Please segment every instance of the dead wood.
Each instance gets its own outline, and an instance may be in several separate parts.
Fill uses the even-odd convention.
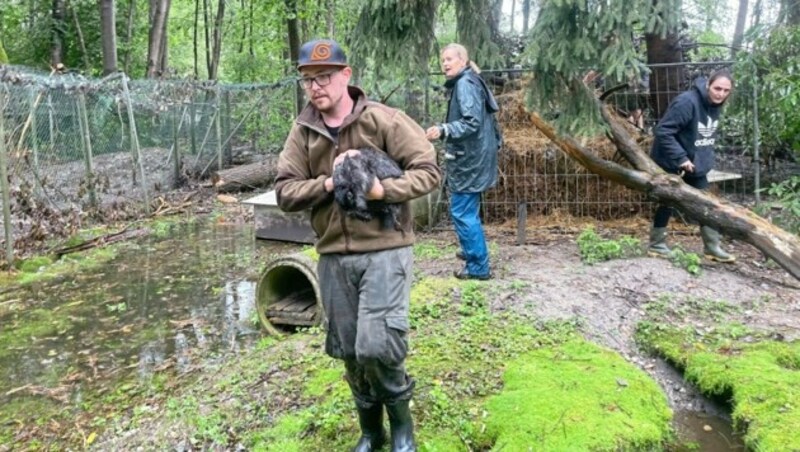
[[[794,277],[800,280],[800,238],[781,229],[747,209],[729,202],[706,191],[698,190],[684,183],[680,176],[667,174],[656,165],[645,161],[648,157],[636,146],[634,141],[624,129],[616,124],[614,119],[603,109],[603,115],[612,130],[612,139],[621,153],[635,168],[629,168],[601,158],[579,144],[572,137],[559,135],[552,126],[535,113],[530,116],[534,126],[549,138],[565,153],[593,173],[637,191],[643,192],[659,202],[675,207],[702,224],[716,228],[729,237],[749,243],[776,262]]]
[[[94,238],[72,246],[62,248],[54,251],[53,253],[56,259],[60,259],[62,256],[67,254],[105,246],[112,243],[123,241],[148,235],[151,232],[147,229],[138,229],[132,230],[124,229],[122,231]]]
[[[214,187],[217,191],[224,192],[246,189],[251,189],[268,185],[274,181],[277,171],[277,156],[270,156],[259,162],[235,167],[215,172],[212,177],[212,182]]]

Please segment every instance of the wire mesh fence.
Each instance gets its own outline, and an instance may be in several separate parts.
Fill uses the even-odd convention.
[[[485,222],[519,221],[520,214],[531,216],[554,215],[567,227],[574,219],[590,217],[600,220],[614,220],[650,214],[656,205],[643,193],[634,191],[593,174],[563,152],[533,127],[527,107],[525,80],[531,79],[527,70],[483,71],[483,77],[493,83],[495,95],[501,107],[498,118],[503,130],[504,143],[499,152],[499,178],[497,186],[483,194],[482,213]],[[614,91],[607,100],[644,151],[648,153],[652,142],[652,131],[671,100],[691,87],[697,77],[707,75],[716,69],[730,67],[730,62],[684,63],[673,65],[652,65],[642,79],[617,81],[598,78],[591,81],[599,93]],[[759,163],[752,155],[735,128],[723,129],[718,139],[716,172],[712,176],[712,190],[736,202],[750,203],[759,187],[756,174]],[[423,126],[442,121],[446,113],[446,97],[443,89],[437,88],[444,83],[444,76],[438,75],[430,78],[425,113],[422,119]],[[581,144],[605,159],[625,164],[610,141],[601,134],[595,137],[581,138]],[[447,198],[441,197],[439,212],[447,212]],[[449,222],[444,214],[438,226],[447,227]]]
[[[9,199],[2,202],[5,213],[0,236],[6,245],[40,239],[58,231],[53,228],[70,228],[88,214],[109,219],[139,215],[150,211],[152,200],[178,186],[188,178],[199,178],[249,157],[278,152],[294,115],[294,79],[289,79],[273,84],[225,85],[187,81],[130,80],[121,73],[101,79],[89,79],[73,74],[50,74],[4,65],[0,70],[0,116],[2,120],[3,165],[7,174],[3,187]]]
[[[213,171],[279,152],[295,117],[296,78],[290,78],[271,84],[228,85],[188,80],[130,80],[121,73],[101,79],[88,79],[76,74],[45,73],[19,67],[1,66],[0,79],[0,170],[5,170],[2,233],[7,259],[13,254],[13,244],[39,239],[80,222],[89,211],[109,219],[146,213],[153,199],[189,180],[206,177]],[[486,222],[504,222],[516,219],[522,210],[528,216],[556,215],[568,226],[572,218],[620,219],[649,213],[654,205],[644,196],[588,172],[556,147],[532,125],[526,99],[528,71],[516,70],[484,71],[502,108],[498,115],[505,141],[499,155],[499,180],[497,186],[484,194],[482,213]],[[652,129],[672,98],[690,87],[696,77],[730,63],[657,65],[650,67],[649,80],[595,80],[598,92],[609,90],[616,84],[627,83],[625,88],[617,91],[608,99],[645,151],[649,150]],[[403,110],[425,127],[445,119],[447,99],[442,73],[409,79],[385,95],[370,92],[371,96]],[[758,187],[758,160],[752,158],[734,126],[723,130],[718,149],[718,170],[737,176],[714,183],[716,190],[738,202],[749,203]],[[582,144],[602,157],[622,163],[611,143],[603,136],[584,138]],[[441,196],[437,211],[446,212],[447,196]]]

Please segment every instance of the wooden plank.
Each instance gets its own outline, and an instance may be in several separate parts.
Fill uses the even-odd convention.
[[[269,320],[271,324],[276,325],[281,325],[304,326],[312,326],[316,325],[316,321],[312,320],[311,321],[291,319],[278,318],[274,317],[270,317]]]
[[[308,310],[308,309],[317,305],[311,301],[296,301],[285,306],[281,309],[272,309],[268,307],[266,311],[267,315],[291,315],[294,313],[301,313]]]
[[[707,178],[710,183],[723,181],[730,180],[741,179],[742,175],[740,174],[715,170],[711,170],[707,175]]]
[[[297,302],[315,304],[316,302],[313,291],[313,289],[308,289],[301,292],[296,292],[286,296],[280,300],[268,306],[267,307],[267,311],[275,311],[292,310],[291,305]]]

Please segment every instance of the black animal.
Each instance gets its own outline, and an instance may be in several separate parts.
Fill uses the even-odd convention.
[[[333,174],[334,192],[335,200],[343,211],[349,216],[366,222],[376,217],[381,218],[383,228],[393,227],[397,230],[402,230],[398,218],[400,214],[400,205],[396,203],[387,203],[383,201],[367,200],[366,194],[372,186],[376,177],[380,180],[401,177],[403,172],[396,162],[383,152],[367,148],[361,149],[357,155],[348,155],[335,169]]]

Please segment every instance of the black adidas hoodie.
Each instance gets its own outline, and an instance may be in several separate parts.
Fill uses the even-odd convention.
[[[713,105],[707,97],[707,78],[699,78],[691,89],[681,94],[674,99],[655,129],[655,136],[651,152],[652,159],[667,172],[678,173],[680,165],[690,159],[695,166],[693,177],[705,176],[714,166],[714,148],[720,111],[723,104]]]

